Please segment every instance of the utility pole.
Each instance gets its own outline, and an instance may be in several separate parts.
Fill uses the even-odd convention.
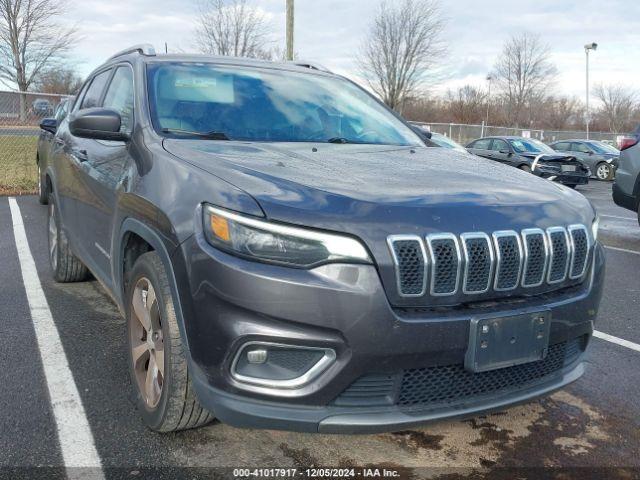
[[[589,105],[589,51],[591,50],[596,51],[598,44],[594,42],[593,43],[584,45],[586,57],[586,109],[585,113],[586,133],[586,138],[589,139],[590,114]]]
[[[490,74],[488,74],[486,78],[486,79],[488,83],[488,92],[487,99],[486,114],[485,123],[488,127],[489,121],[489,115],[491,96],[491,83],[494,77]]]
[[[294,58],[294,0],[286,0],[286,59],[291,62]]]

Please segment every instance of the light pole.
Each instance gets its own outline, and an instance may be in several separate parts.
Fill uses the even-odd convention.
[[[487,99],[486,114],[485,123],[488,127],[489,119],[489,113],[491,97],[491,83],[494,78],[491,73],[486,76],[486,79],[488,83],[488,92]]]
[[[286,59],[289,61],[293,61],[294,53],[294,0],[286,0]]]
[[[599,45],[594,42],[584,46],[586,57],[586,110],[585,114],[586,130],[586,138],[589,139],[589,126],[590,122],[589,99],[589,51],[591,50],[595,51]]]

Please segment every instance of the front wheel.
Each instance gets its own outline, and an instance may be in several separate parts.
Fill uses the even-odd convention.
[[[521,170],[530,173],[532,173],[532,170],[530,166],[528,165],[522,165],[518,168]]]
[[[127,297],[127,311],[129,366],[131,380],[137,405],[145,424],[154,431],[169,432],[193,428],[205,425],[214,419],[213,415],[202,407],[197,400],[191,381],[186,358],[188,354],[180,333],[170,286],[164,267],[158,255],[153,251],[141,255],[137,260],[128,279]]]
[[[607,162],[603,162],[598,164],[596,168],[596,177],[600,180],[605,181],[609,181],[613,179],[613,169],[610,164],[606,163]]]

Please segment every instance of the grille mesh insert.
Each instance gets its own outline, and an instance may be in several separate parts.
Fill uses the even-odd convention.
[[[527,253],[524,270],[523,285],[526,286],[531,286],[540,284],[543,280],[546,258],[546,254],[544,244],[544,233],[530,233],[523,238],[526,245],[526,249]]]
[[[419,295],[424,293],[425,276],[425,263],[419,240],[398,240],[393,243],[393,248],[399,264],[398,269],[400,292],[404,295]]]
[[[467,263],[465,269],[465,289],[466,293],[478,293],[486,291],[489,287],[492,268],[492,259],[490,246],[487,238],[469,238],[464,240],[465,244],[465,260]]]
[[[552,259],[549,269],[549,282],[558,282],[564,280],[566,275],[567,263],[569,259],[567,240],[564,231],[553,231],[549,234]]]
[[[568,348],[567,341],[549,347],[548,354],[543,360],[485,372],[476,373],[465,370],[463,365],[451,365],[405,370],[397,403],[402,406],[408,406],[450,403],[473,397],[525,387],[558,371],[566,364],[570,363],[580,352],[579,344]],[[573,358],[565,356],[566,352],[572,352]],[[570,342],[581,342],[579,338]]]
[[[517,237],[515,236],[503,236],[497,238],[497,247],[499,250],[500,262],[496,274],[497,278],[496,283],[497,290],[506,290],[516,288],[519,281],[519,275],[521,256]]]
[[[581,276],[584,270],[588,251],[588,239],[585,230],[581,229],[571,230],[572,241],[574,250],[573,261],[571,268],[571,277],[574,278]]]
[[[434,263],[433,268],[433,276],[432,293],[442,295],[451,294],[455,292],[457,288],[457,282],[459,262],[457,248],[454,240],[449,238],[444,239],[432,239],[430,243],[432,251]]]

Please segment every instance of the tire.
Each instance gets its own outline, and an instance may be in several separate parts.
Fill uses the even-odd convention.
[[[52,194],[49,199],[48,218],[48,235],[49,259],[54,278],[58,283],[66,283],[84,281],[89,277],[89,272],[85,265],[72,253],[65,234],[60,225],[60,216]]]
[[[614,174],[613,168],[607,162],[602,162],[596,165],[596,170],[595,175],[598,180],[605,181],[612,181]]]
[[[44,205],[48,204],[49,196],[48,188],[46,182],[43,182],[43,177],[40,166],[39,161],[37,161],[38,183],[38,200],[40,204]]]
[[[128,360],[131,384],[136,404],[146,426],[158,432],[171,432],[199,427],[214,421],[214,416],[200,405],[195,394],[191,381],[186,357],[188,353],[182,341],[168,279],[163,265],[158,255],[152,251],[140,256],[135,263],[127,281],[126,303]]]
[[[530,173],[532,173],[532,170],[530,166],[525,164],[524,164],[517,167],[521,170]]]

